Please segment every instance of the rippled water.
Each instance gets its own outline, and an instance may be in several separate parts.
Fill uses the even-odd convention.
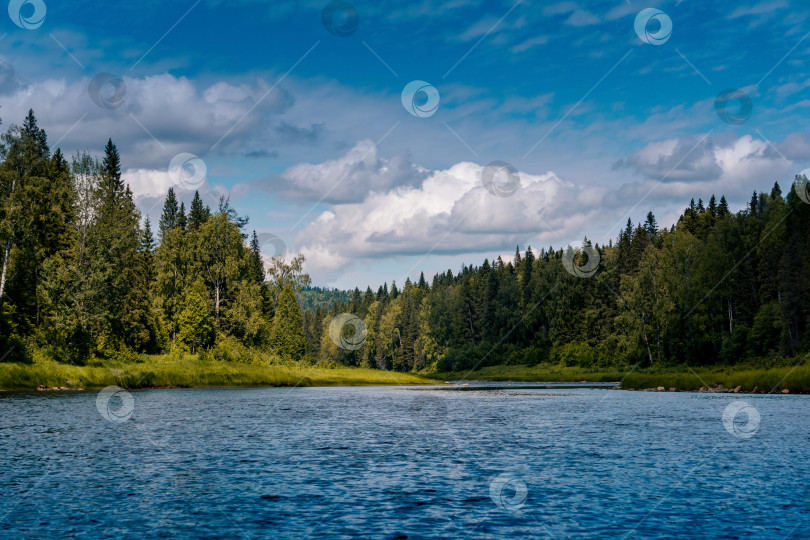
[[[133,391],[133,415],[123,423],[104,419],[97,408],[97,393],[0,394],[0,530],[5,537],[142,537],[449,538],[601,537],[810,538],[809,457],[810,396],[757,396],[627,392],[602,389],[477,389],[460,391],[383,388],[302,388],[298,389],[229,389]],[[743,410],[735,425],[723,422],[723,412]],[[734,400],[743,400],[750,408],[734,406]]]

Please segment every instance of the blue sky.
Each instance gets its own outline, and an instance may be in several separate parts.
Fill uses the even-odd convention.
[[[0,115],[6,128],[33,107],[52,144],[70,155],[81,148],[98,154],[109,136],[117,143],[142,212],[156,218],[166,189],[179,181],[168,165],[178,153],[200,156],[208,174],[176,185],[188,201],[196,187],[210,204],[226,194],[259,232],[283,238],[291,253],[303,252],[316,284],[352,288],[431,273],[514,252],[514,247],[561,245],[587,236],[602,243],[614,238],[628,217],[638,221],[652,208],[662,225],[670,225],[690,198],[724,194],[736,209],[756,190],[768,190],[775,180],[786,186],[794,174],[810,166],[810,136],[806,121],[810,95],[808,5],[794,0],[695,1],[493,2],[351,2],[359,16],[354,33],[334,36],[321,21],[326,2],[199,1],[119,3],[43,1],[45,20],[37,29],[19,28],[8,16],[0,32]],[[402,107],[402,88],[415,79],[430,83],[441,97],[434,114],[418,118]],[[519,174],[520,187],[509,198],[491,194],[480,182],[486,165],[496,160],[510,163]],[[127,92],[119,107],[103,108],[94,103],[87,92],[91,79],[109,72]],[[724,122],[715,111],[716,99],[726,89],[738,90],[752,100],[752,111],[735,123]],[[659,32],[659,16],[649,21],[641,37],[633,27],[638,14],[649,7],[672,22],[671,36],[657,45],[641,39]],[[22,5],[22,17],[31,20],[35,5]],[[727,110],[736,115],[739,103],[732,100]],[[108,97],[114,86],[101,87]]]

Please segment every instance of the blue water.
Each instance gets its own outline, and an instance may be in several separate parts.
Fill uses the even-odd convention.
[[[810,396],[764,396],[626,392],[603,389],[490,389],[458,391],[387,388],[312,388],[302,389],[133,390],[131,418],[120,423],[103,418],[97,407],[97,392],[38,394],[0,394],[0,536],[37,537],[404,538],[810,538]],[[736,399],[749,405],[739,432],[723,423],[723,412]],[[757,430],[744,429],[758,413]]]

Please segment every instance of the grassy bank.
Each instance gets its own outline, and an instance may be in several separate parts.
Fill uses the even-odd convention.
[[[763,368],[738,366],[734,367],[724,367],[695,369],[694,372],[677,370],[656,372],[630,372],[622,383],[623,388],[636,389],[644,389],[660,387],[667,389],[674,388],[678,390],[694,391],[707,388],[716,388],[733,389],[739,387],[741,392],[779,392],[786,390],[792,393],[810,393],[810,366],[790,366]]]
[[[502,365],[485,367],[471,372],[465,371],[433,373],[429,375],[434,378],[448,381],[459,380],[515,381],[528,382],[575,382],[585,380],[592,382],[603,382],[620,381],[626,373],[618,370],[606,370],[602,371],[592,370],[576,367],[563,367],[556,365],[541,364],[536,366]]]
[[[391,385],[408,384],[432,384],[437,382],[424,377],[408,374],[357,368],[339,367],[334,368],[304,365],[254,364],[201,359],[194,355],[176,356],[163,355],[143,357],[142,362],[93,362],[97,365],[76,366],[45,360],[38,360],[32,364],[0,363],[0,390],[31,390],[39,387],[52,388],[100,388],[113,385],[129,388],[171,387],[287,386]]]
[[[39,388],[100,388],[111,385],[129,388],[174,387],[324,386],[434,384],[440,381],[471,380],[542,382],[621,382],[622,388],[639,390],[660,388],[690,391],[740,388],[744,392],[775,392],[810,393],[810,366],[726,366],[688,369],[684,365],[640,370],[594,369],[546,364],[533,366],[507,365],[485,367],[472,372],[452,372],[415,374],[346,367],[329,367],[268,362],[246,362],[226,361],[192,355],[167,355],[141,356],[135,361],[96,360],[83,367],[56,362],[37,354],[33,364],[0,363],[0,390],[30,390]]]
[[[682,365],[669,367],[639,370],[596,370],[583,368],[541,364],[536,366],[492,366],[469,372],[432,373],[431,377],[444,380],[466,380],[560,382],[582,381],[597,382],[620,381],[622,388],[639,390],[662,388],[684,391],[697,391],[701,389],[733,389],[739,387],[742,392],[778,392],[785,390],[795,393],[810,393],[810,365],[793,366],[758,367],[750,366],[727,366],[689,369]]]

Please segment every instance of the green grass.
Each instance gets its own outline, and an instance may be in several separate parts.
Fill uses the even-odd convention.
[[[786,367],[759,368],[746,366],[706,368],[695,369],[694,373],[690,371],[634,372],[627,375],[623,383],[624,388],[640,389],[661,387],[682,390],[697,390],[703,387],[712,387],[721,386],[727,389],[733,389],[739,386],[743,392],[779,392],[784,389],[800,393],[810,393],[810,366]]]
[[[565,382],[579,381],[598,382],[622,381],[622,388],[638,390],[661,387],[693,392],[703,387],[714,387],[721,386],[727,389],[733,389],[739,386],[742,391],[777,392],[787,388],[790,392],[810,393],[810,366],[755,367],[746,365],[697,368],[692,371],[682,365],[678,366],[638,370],[603,370],[543,364],[535,366],[490,366],[471,372],[428,373],[431,378],[446,380],[462,380]]]
[[[489,366],[470,372],[466,371],[434,373],[427,374],[433,378],[447,380],[477,380],[500,381],[547,382],[571,382],[585,380],[591,382],[605,382],[620,381],[625,373],[618,370],[608,370],[602,371],[573,367],[563,367],[556,365],[541,364],[536,366],[505,365]]]
[[[418,375],[358,368],[340,367],[333,368],[307,365],[255,364],[199,359],[196,355],[160,355],[143,357],[144,362],[93,362],[99,365],[77,366],[59,363],[39,358],[32,364],[0,363],[0,390],[30,390],[38,387],[95,388],[117,385],[126,388],[174,387],[286,386],[396,385],[417,384],[434,384],[438,382]]]
[[[682,365],[641,370],[593,369],[545,364],[534,366],[506,365],[485,367],[472,372],[424,373],[420,375],[360,368],[315,366],[258,361],[252,363],[219,360],[177,353],[168,355],[141,356],[131,361],[95,360],[85,367],[54,362],[41,354],[35,354],[35,362],[31,364],[0,363],[0,390],[32,390],[38,387],[97,388],[113,385],[129,388],[178,387],[321,386],[437,384],[441,380],[464,380],[562,382],[584,381],[593,382],[622,382],[622,388],[637,390],[660,387],[691,391],[706,387],[740,388],[746,392],[778,392],[786,388],[791,392],[810,393],[810,366],[785,366],[763,367],[749,365],[695,368],[693,373]]]

